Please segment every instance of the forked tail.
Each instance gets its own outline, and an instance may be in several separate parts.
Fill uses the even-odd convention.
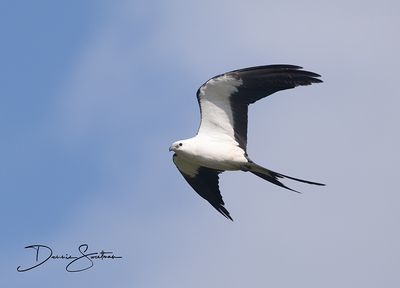
[[[248,167],[250,172],[260,177],[261,178],[270,182],[284,188],[295,192],[300,193],[300,192],[288,187],[279,181],[280,178],[286,178],[304,183],[321,186],[325,186],[325,184],[309,181],[296,178],[282,174],[273,171],[265,168],[253,162],[248,162],[249,166]]]

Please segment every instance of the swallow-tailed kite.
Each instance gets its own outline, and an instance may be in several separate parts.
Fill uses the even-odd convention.
[[[189,139],[177,141],[170,146],[169,150],[174,152],[173,157],[173,162],[186,180],[195,191],[223,215],[232,220],[230,215],[224,204],[219,188],[219,174],[227,170],[235,170],[248,171],[276,185],[297,192],[279,181],[280,178],[287,178],[309,184],[320,185],[324,184],[303,180],[278,173],[263,167],[250,160],[246,150],[247,134],[248,105],[278,91],[322,82],[317,73],[301,70],[302,67],[291,65],[267,65],[236,70],[213,77],[202,85],[197,92],[197,98],[201,114],[201,122],[196,136]]]

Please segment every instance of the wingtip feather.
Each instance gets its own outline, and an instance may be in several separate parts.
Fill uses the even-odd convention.
[[[223,206],[221,206],[217,207],[219,208],[215,207],[217,210],[219,212],[225,217],[230,220],[233,221],[233,219],[230,215],[229,211]]]

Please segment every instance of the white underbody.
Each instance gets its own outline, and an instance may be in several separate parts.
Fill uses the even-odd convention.
[[[238,91],[238,87],[243,84],[242,80],[231,76],[223,75],[208,81],[200,88],[198,97],[201,111],[201,123],[197,135],[192,138],[175,142],[169,149],[175,152],[178,157],[174,157],[174,162],[178,167],[178,169],[186,175],[193,176],[197,175],[200,166],[222,171],[229,170],[242,170],[248,162],[244,151],[236,140],[234,126],[233,124],[234,120],[230,99],[231,96]],[[239,135],[245,138],[246,135]]]
[[[185,140],[184,141],[184,148],[189,148],[176,151],[177,155],[194,164],[218,170],[240,170],[248,161],[245,155],[245,151],[237,145],[238,144],[230,139],[222,140],[220,138],[216,139],[212,137],[198,136]]]

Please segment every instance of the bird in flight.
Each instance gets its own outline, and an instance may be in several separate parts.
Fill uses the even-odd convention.
[[[170,146],[169,150],[174,152],[173,161],[180,172],[193,189],[203,198],[209,202],[213,207],[228,219],[233,220],[224,204],[219,188],[219,174],[225,171],[232,171],[239,170],[252,173],[272,183],[295,192],[299,192],[284,185],[279,179],[286,178],[304,183],[324,186],[324,184],[299,179],[275,172],[259,165],[250,159],[247,153],[247,132],[248,106],[257,101],[278,91],[322,82],[318,74],[303,70],[302,67],[291,65],[266,65],[236,70],[216,76],[205,82],[197,91],[197,98],[201,115],[201,122],[196,136],[189,139],[177,141]]]

